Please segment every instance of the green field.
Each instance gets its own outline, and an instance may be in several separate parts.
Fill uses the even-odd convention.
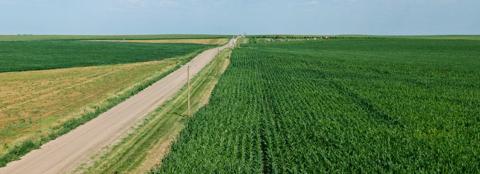
[[[250,40],[249,44],[244,44],[233,52],[231,65],[220,80],[208,105],[189,120],[170,153],[154,173],[356,173],[415,173],[480,173],[480,41],[466,40],[387,38],[353,38],[316,41],[270,42]]]
[[[125,63],[142,62],[157,60],[179,56],[211,47],[213,46],[198,44],[160,44],[138,43],[93,42],[81,41],[64,41],[57,40],[53,41],[0,41],[0,72],[38,70],[60,68],[77,67]]]
[[[433,35],[429,36],[399,36],[397,37],[404,38],[408,38],[425,39],[432,39],[449,40],[480,40],[480,35]]]
[[[379,38],[388,39],[396,38],[411,39],[428,39],[451,40],[480,40],[480,35],[252,35],[251,38],[260,39],[267,39],[286,40],[284,39],[295,40],[299,39],[304,40],[313,40],[316,38],[317,40],[323,38],[327,37],[329,39],[335,38],[338,39],[363,39],[368,38],[372,39],[374,38],[381,39]]]
[[[163,34],[161,35],[0,35],[0,41],[20,41],[43,40],[151,40],[156,39],[154,40],[161,39],[198,39],[221,38],[228,38],[232,36],[226,35],[216,35],[194,34]]]
[[[0,41],[0,166],[4,166],[9,162],[17,159],[28,152],[86,122],[152,84],[187,62],[201,51],[216,46],[207,44],[133,43],[99,42],[74,40],[79,36],[64,36],[64,40],[49,35],[51,40],[33,39],[26,41]],[[172,36],[172,42],[179,37]],[[164,38],[170,38],[163,35],[158,35]]]

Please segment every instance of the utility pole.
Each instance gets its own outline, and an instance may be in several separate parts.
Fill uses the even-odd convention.
[[[188,109],[187,113],[188,111],[188,116],[192,117],[190,116],[192,116],[191,109],[191,102],[190,100],[191,96],[190,91],[191,93],[190,89],[191,91],[190,86],[190,65],[187,65],[187,106],[188,104],[187,109]]]

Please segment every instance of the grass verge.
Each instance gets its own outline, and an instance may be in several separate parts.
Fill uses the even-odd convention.
[[[186,120],[188,120],[186,104],[187,100],[187,90],[185,86],[174,98],[170,100],[153,112],[129,134],[119,142],[107,149],[101,154],[95,157],[92,162],[85,164],[75,171],[79,173],[115,173],[119,172],[126,173],[142,173],[147,172],[154,167],[159,165],[163,157],[168,153],[170,145],[183,127]],[[211,93],[218,80],[228,66],[231,50],[227,49],[221,53],[192,80],[191,89],[191,97],[193,113],[207,104]]]

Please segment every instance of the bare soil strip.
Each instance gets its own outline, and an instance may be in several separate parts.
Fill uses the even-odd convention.
[[[89,159],[90,156],[95,154],[119,138],[147,115],[176,94],[187,82],[187,67],[183,66],[167,76],[139,93],[116,106],[87,123],[64,135],[50,142],[43,145],[40,149],[30,152],[20,160],[9,163],[6,167],[0,169],[0,174],[20,173],[18,174],[26,173],[30,174],[41,173],[65,173],[69,172],[84,161]],[[233,46],[236,40],[232,39],[227,45],[205,51],[197,56],[189,62],[190,68],[191,78],[201,70],[205,66],[217,55],[219,51]]]

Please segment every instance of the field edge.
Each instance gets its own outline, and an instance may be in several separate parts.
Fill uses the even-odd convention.
[[[18,160],[24,155],[28,153],[33,150],[40,148],[44,144],[50,141],[55,139],[60,136],[65,134],[83,124],[95,118],[101,114],[107,111],[111,108],[122,102],[146,88],[169,74],[179,68],[183,65],[208,48],[204,48],[183,56],[175,57],[180,61],[177,65],[170,69],[160,74],[155,74],[151,77],[142,82],[140,82],[114,96],[111,97],[105,100],[105,102],[93,106],[93,111],[88,112],[84,113],[77,117],[66,122],[60,126],[53,128],[52,132],[45,136],[40,137],[35,140],[27,140],[21,143],[14,145],[2,155],[0,157],[0,167],[4,167],[10,162]]]
[[[126,171],[135,173],[148,172],[161,165],[161,161],[168,153],[169,149],[184,126],[183,123],[190,118],[187,114],[186,103],[187,88],[185,85],[174,97],[151,113],[143,120],[139,123],[126,135],[116,143],[105,149],[87,162],[75,169],[74,173],[108,173],[121,171],[126,173]],[[219,79],[229,64],[229,59],[232,49],[227,49],[223,51],[198,74],[192,80],[192,107],[194,113],[207,105],[210,95]]]

